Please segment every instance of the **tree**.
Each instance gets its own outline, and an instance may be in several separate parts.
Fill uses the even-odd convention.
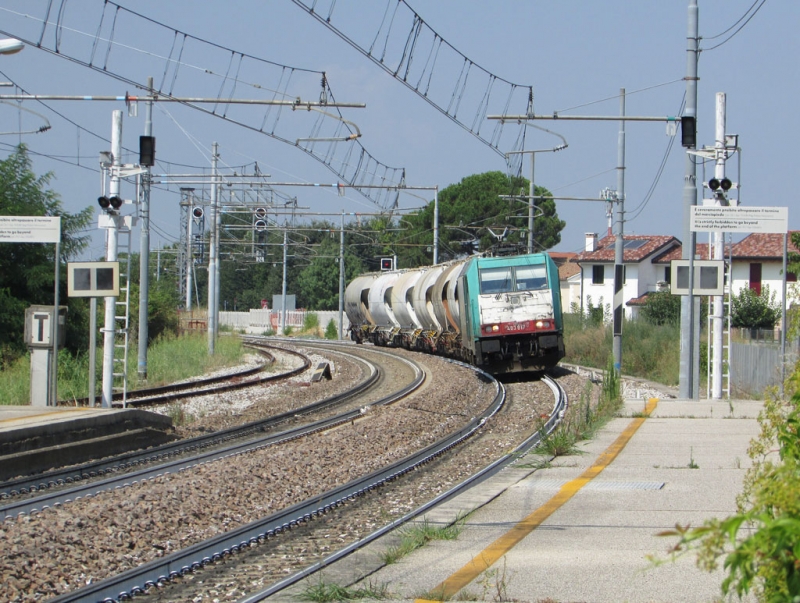
[[[780,317],[781,313],[780,305],[775,301],[775,292],[770,292],[769,287],[764,284],[760,294],[748,287],[742,288],[737,295],[731,297],[731,321],[733,327],[756,329],[773,329]]]
[[[438,194],[440,262],[465,255],[469,250],[463,248],[462,243],[475,240],[479,241],[479,250],[484,251],[497,242],[496,235],[506,232],[505,241],[512,244],[527,245],[528,214],[526,202],[521,199],[507,199],[511,195],[527,196],[530,182],[524,178],[508,176],[498,170],[464,177],[459,183],[446,187]],[[433,241],[432,235],[434,204],[430,201],[424,209],[403,219],[411,228],[404,238],[415,246],[407,250],[401,248],[400,254],[404,259],[403,266],[415,266],[430,263],[430,254],[426,251]],[[534,245],[536,250],[547,250],[560,242],[560,232],[566,223],[558,218],[554,200],[536,200],[535,205],[537,209],[534,224]],[[535,195],[551,196],[546,188],[535,186]]]
[[[25,308],[33,304],[53,305],[54,251],[52,244],[0,244],[0,366],[24,352],[25,348],[23,340]],[[94,210],[91,206],[76,214],[64,212],[58,194],[47,187],[53,175],[49,173],[37,177],[32,168],[32,162],[24,145],[20,145],[4,160],[0,161],[0,215],[29,216],[60,216],[62,233],[59,264],[73,257],[88,245],[88,236],[81,234],[91,222]],[[76,320],[85,319],[86,313],[68,311],[67,318],[67,333],[87,331],[76,327]],[[60,299],[66,300],[66,278],[62,268],[60,279]],[[70,337],[66,346],[72,349],[76,341]]]
[[[787,256],[787,271],[796,275],[800,274],[800,254],[790,250]],[[793,247],[800,250],[800,231],[797,231],[790,233],[790,240]]]
[[[317,257],[311,258],[311,263],[300,272],[297,279],[298,293],[305,308],[316,310],[337,310],[339,306],[339,242],[331,239],[324,239],[317,251]],[[366,270],[360,259],[351,253],[345,252],[345,282],[347,283]]]

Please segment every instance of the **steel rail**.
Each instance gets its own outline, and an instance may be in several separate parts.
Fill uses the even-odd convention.
[[[76,603],[121,601],[146,592],[151,587],[162,585],[175,578],[185,575],[272,538],[279,534],[305,523],[370,492],[437,458],[478,432],[492,416],[498,412],[506,400],[505,388],[490,375],[472,366],[450,360],[477,372],[479,377],[495,384],[496,394],[491,404],[479,417],[474,418],[465,426],[426,448],[388,466],[351,482],[271,515],[177,552],[155,560],[111,578],[81,588],[52,599],[53,603]]]
[[[23,514],[30,514],[43,511],[48,508],[65,504],[110,490],[126,487],[165,475],[172,474],[204,464],[230,457],[251,452],[323,431],[358,418],[364,413],[363,408],[359,408],[325,419],[301,426],[276,434],[263,436],[247,442],[231,445],[219,450],[211,451],[122,475],[118,475],[96,482],[26,500],[15,502],[0,508],[0,518],[11,519]],[[377,400],[366,406],[375,406],[391,404],[420,387],[424,381],[424,375],[414,363],[405,359],[399,359],[414,369],[415,377],[410,384]],[[263,424],[267,422],[273,425],[280,421],[295,417],[302,412],[305,414],[353,397],[354,391],[350,390],[340,395],[317,402],[298,411],[291,411],[257,423]],[[370,379],[356,387],[360,392],[364,392],[366,382],[372,385],[381,373],[376,367],[372,367],[373,371]]]
[[[447,491],[390,523],[322,560],[258,592],[238,600],[237,603],[254,603],[259,602],[291,586],[324,568],[342,559],[433,508],[449,500],[488,479],[532,449],[538,446],[547,435],[551,434],[563,419],[568,405],[568,398],[562,386],[552,379],[549,375],[545,375],[543,380],[553,392],[555,400],[554,408],[544,425],[512,450]]]
[[[360,362],[366,364],[370,371],[370,376],[361,383],[345,392],[315,402],[304,407],[227,429],[165,444],[141,451],[132,452],[76,466],[0,483],[0,500],[6,500],[12,497],[97,477],[109,473],[123,471],[139,465],[161,462],[172,457],[207,448],[253,435],[271,428],[300,416],[306,415],[343,402],[366,391],[376,383],[380,377],[380,371],[376,366],[360,358],[354,357]],[[0,507],[0,518],[2,516],[9,507]]]
[[[245,345],[257,350],[262,355],[269,356],[269,360],[257,366],[222,375],[202,378],[191,381],[139,389],[127,392],[128,406],[133,399],[151,396],[155,397],[190,389],[195,389],[221,382],[249,376],[261,372],[269,365],[274,364],[274,357],[266,351],[267,346],[259,350],[257,345],[249,344]],[[62,400],[58,402],[58,406],[85,406],[89,405],[89,398],[85,397],[72,400]],[[112,401],[121,400],[124,395],[117,393],[112,396]],[[220,390],[209,390],[210,394]],[[197,395],[203,395],[202,391]],[[169,398],[174,399],[174,396]]]

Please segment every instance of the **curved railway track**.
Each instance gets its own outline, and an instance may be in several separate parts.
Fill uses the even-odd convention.
[[[387,523],[385,510],[378,512],[376,518],[367,522],[370,526],[389,524],[368,534],[361,533],[350,542],[337,546],[340,550],[333,554],[318,555],[290,580],[279,580],[287,575],[285,566],[275,574],[261,571],[262,562],[257,560],[252,571],[247,569],[246,558],[265,554],[258,551],[284,546],[306,530],[341,531],[336,527],[325,527],[326,522],[335,521],[340,514],[345,514],[344,522],[348,524],[347,514],[361,507],[368,509],[381,501],[373,495],[379,491],[386,493],[411,482],[398,478],[411,474],[414,481],[448,461],[450,450],[465,450],[460,444],[472,441],[492,419],[505,402],[505,389],[495,382],[496,395],[487,408],[446,436],[399,461],[391,463],[361,478],[310,497],[304,501],[230,531],[162,557],[103,581],[58,597],[58,601],[120,600],[134,594],[141,594],[153,585],[164,586],[167,590],[156,589],[161,600],[193,600],[180,593],[183,580],[173,581],[183,575],[189,583],[195,579],[193,571],[203,568],[209,570],[198,573],[198,582],[210,573],[231,571],[243,576],[246,584],[257,584],[256,575],[266,588],[254,594],[251,586],[249,597],[268,596],[374,538],[425,510],[431,501],[415,509],[409,509],[397,520]],[[119,484],[136,483],[167,473],[205,465],[219,458],[228,463],[242,454],[336,425],[349,429],[374,414],[361,406],[301,428],[295,428],[263,438],[259,442],[235,443],[221,451],[211,451],[176,461],[168,468],[162,467],[125,476],[113,476],[103,488],[116,488]],[[485,477],[516,458],[538,442],[539,433],[552,430],[563,414],[567,399],[562,390],[558,395],[558,385],[551,385],[557,402],[541,430],[470,478],[462,480],[459,490]],[[27,502],[28,509],[3,508],[10,516],[61,503],[38,498]],[[403,412],[434,413],[422,402],[411,404],[405,402]],[[351,346],[291,341],[303,347],[334,347],[339,353]],[[395,401],[404,394],[400,392],[373,403],[375,407]],[[95,483],[77,496],[90,496],[100,486]],[[456,490],[428,497],[437,501],[454,494]],[[384,351],[357,348],[362,352],[391,356]],[[410,495],[400,495],[402,499],[416,499],[418,492]],[[486,375],[480,375],[485,384],[491,379]],[[419,370],[416,388],[422,383]],[[255,546],[262,543],[270,543],[265,547]],[[226,563],[235,556],[235,563]],[[438,484],[447,480],[434,479]],[[207,592],[204,585],[199,592]]]
[[[29,478],[23,478],[0,484],[0,500],[12,499],[24,494],[40,492],[78,483],[66,490],[0,506],[0,518],[9,518],[43,509],[111,489],[120,487],[229,456],[243,453],[325,429],[358,418],[362,407],[270,436],[277,427],[306,416],[330,410],[354,398],[379,387],[383,370],[361,358],[368,369],[368,377],[342,393],[328,397],[303,407],[224,430],[72,467]],[[408,363],[415,377],[410,383],[375,400],[372,405],[389,404],[419,387],[425,377],[418,368]],[[113,476],[90,484],[79,483],[108,474]],[[125,472],[148,464],[149,468]],[[171,399],[172,392],[166,392],[167,400]],[[309,365],[308,359],[304,357],[306,370]]]
[[[98,601],[122,600],[135,595],[141,595],[153,587],[162,587],[179,577],[185,577],[200,569],[217,565],[249,551],[260,544],[278,539],[296,529],[313,524],[315,520],[337,512],[340,508],[366,498],[402,477],[431,463],[455,447],[469,440],[497,413],[506,401],[505,387],[494,381],[496,393],[491,403],[484,411],[461,428],[420,451],[382,469],[247,525],[124,573],[113,578],[57,598],[56,601]],[[283,589],[322,567],[357,549],[429,508],[489,476],[538,443],[542,433],[552,431],[563,415],[567,402],[564,392],[553,380],[549,381],[556,400],[549,418],[542,428],[514,449],[448,491],[411,512],[293,575],[251,595],[250,600],[261,600]],[[184,600],[161,591],[159,599]],[[255,572],[261,572],[261,563],[257,561]],[[492,379],[484,374],[481,378]],[[251,575],[246,580],[253,581]]]
[[[284,353],[295,356],[301,360],[300,366],[282,372],[260,375],[268,365],[274,364],[276,357],[269,351],[277,348],[263,343],[245,343],[245,347],[251,348],[267,360],[261,365],[222,375],[208,377],[180,383],[131,391],[127,393],[126,407],[143,408],[201,395],[214,395],[264,384],[282,381],[303,373],[311,367],[311,361],[304,355],[291,350],[280,350]],[[115,406],[121,406],[122,395],[114,395]]]

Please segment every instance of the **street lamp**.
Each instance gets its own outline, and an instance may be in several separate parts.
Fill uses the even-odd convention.
[[[0,40],[0,54],[14,54],[20,52],[24,48],[24,44],[19,40],[11,38],[7,39]]]

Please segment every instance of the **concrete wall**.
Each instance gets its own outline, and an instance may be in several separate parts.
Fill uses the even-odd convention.
[[[220,312],[220,326],[228,327],[237,330],[242,330],[249,334],[262,334],[269,331],[276,332],[280,327],[281,314],[280,310],[270,310],[252,309],[247,312]],[[319,311],[315,312],[299,311],[286,311],[286,326],[290,326],[296,329],[303,326],[306,314],[312,313],[317,315],[322,334],[331,319],[335,322],[338,332],[339,320],[339,311]],[[345,313],[344,316],[343,338],[348,339],[347,329],[349,329],[349,322]]]

